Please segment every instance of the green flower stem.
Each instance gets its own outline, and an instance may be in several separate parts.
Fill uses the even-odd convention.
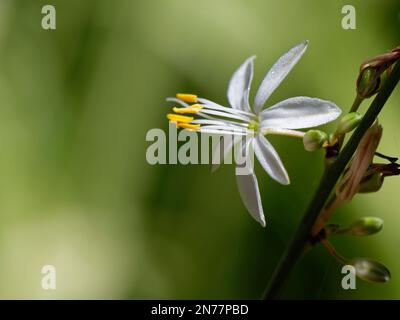
[[[349,112],[349,113],[356,112],[364,99],[363,97],[362,97],[358,94],[357,94],[352,106]]]
[[[325,247],[329,254],[342,264],[344,265],[348,263],[348,260],[338,253],[331,243],[327,240],[326,239],[322,239],[321,242],[321,244]]]
[[[305,132],[295,130],[287,129],[269,128],[262,131],[263,135],[273,134],[274,135],[281,135],[288,136],[292,137],[303,138],[305,134]]]
[[[329,220],[333,214],[343,203],[344,202],[333,194],[322,210],[312,228],[310,233],[312,237],[313,237],[317,236],[324,227]]]
[[[293,238],[287,247],[270,280],[263,294],[263,299],[272,299],[276,298],[295,265],[301,256],[308,241],[311,230],[314,224],[339,178],[353,155],[360,141],[366,132],[374,122],[380,112],[399,81],[400,77],[400,63],[396,63],[395,67],[379,93],[374,99],[359,125],[350,138],[348,142],[340,153],[338,157],[331,165],[326,168],[319,185],[295,233]]]

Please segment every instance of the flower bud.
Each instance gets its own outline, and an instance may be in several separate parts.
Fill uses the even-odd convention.
[[[368,98],[378,92],[380,85],[379,69],[366,65],[366,66],[361,68],[359,76],[356,83],[357,92],[360,96],[364,98]]]
[[[381,283],[389,281],[391,276],[389,270],[383,265],[377,262],[367,258],[354,258],[350,263],[356,270],[356,275],[363,280],[371,282],[381,282]]]
[[[324,132],[319,130],[310,130],[305,133],[305,134],[303,138],[303,142],[305,150],[310,151],[314,151],[320,149],[323,145],[328,139],[328,135]]]
[[[359,191],[360,185],[365,177],[366,173],[371,166],[374,155],[380,141],[382,134],[382,128],[377,121],[367,130],[358,146],[349,169],[345,173],[338,185],[336,189],[336,196],[343,201],[349,202],[358,191]]]
[[[380,91],[385,83],[387,79],[391,73],[393,68],[393,65],[392,65],[386,69],[381,75],[380,77],[380,81],[378,91]]]
[[[393,64],[400,59],[400,48],[395,48],[390,51],[380,55],[374,57],[367,60],[361,64],[360,68],[360,72],[356,83],[358,95],[363,98],[367,98],[370,97],[379,91],[384,83],[386,78],[390,74]]]
[[[383,181],[381,173],[377,172],[377,173],[372,174],[362,181],[359,188],[358,193],[369,193],[376,192],[380,190],[383,184]]]
[[[347,228],[339,233],[356,236],[365,236],[374,234],[379,232],[383,227],[383,220],[380,219],[375,217],[364,217],[359,219],[352,224]]]
[[[362,115],[356,112],[351,112],[353,113],[349,113],[342,117],[338,126],[337,132],[340,134],[345,134],[350,132],[356,128],[358,126],[362,119]]]

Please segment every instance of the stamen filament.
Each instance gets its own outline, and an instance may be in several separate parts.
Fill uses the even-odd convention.
[[[234,119],[246,122],[250,122],[251,120],[249,117],[242,115],[233,114],[225,112],[208,109],[202,109],[201,112],[201,114],[210,114],[227,118]],[[199,113],[200,115],[200,112]]]
[[[191,122],[193,123],[203,124],[206,125],[210,124],[217,125],[226,125],[234,127],[240,127],[247,128],[250,126],[246,123],[233,122],[226,120],[222,120],[204,119],[196,119]]]
[[[248,134],[248,133],[241,132],[227,131],[225,130],[209,129],[202,127],[200,127],[199,130],[199,132],[203,133],[214,134],[218,134],[222,135],[226,134],[231,135],[239,135],[244,136]]]
[[[204,104],[202,106],[205,108],[223,111],[231,113],[241,114],[245,115],[249,117],[255,118],[255,115],[252,113],[237,109],[225,107],[218,104],[212,101],[202,98],[198,98],[198,101]]]
[[[190,105],[185,102],[181,100],[174,97],[170,97],[166,98],[166,101],[170,102],[174,102],[179,104],[183,106],[184,107],[190,107],[188,106]]]
[[[239,132],[248,134],[254,132],[245,128],[237,128],[229,126],[223,125],[208,125],[206,126],[202,126],[202,128],[207,129],[212,129],[225,130],[235,132]]]

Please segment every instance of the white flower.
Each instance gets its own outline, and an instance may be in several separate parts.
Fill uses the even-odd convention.
[[[316,98],[304,97],[293,97],[280,102],[266,109],[263,108],[267,100],[299,60],[306,50],[308,42],[306,41],[291,49],[277,60],[269,71],[262,82],[256,94],[251,108],[249,102],[250,87],[253,76],[253,63],[255,56],[248,58],[234,73],[229,84],[227,95],[231,107],[225,107],[208,100],[189,94],[177,94],[175,98],[168,98],[167,100],[179,103],[184,108],[173,108],[175,114],[169,114],[168,118],[180,128],[206,133],[244,135],[249,138],[244,148],[247,157],[250,150],[254,150],[256,156],[265,171],[275,180],[285,185],[291,182],[279,156],[265,136],[269,134],[276,134],[303,137],[304,133],[293,129],[302,129],[321,125],[336,119],[340,115],[341,111],[334,103]],[[257,179],[253,171],[245,175],[237,175],[238,188],[242,199],[248,211],[261,225],[265,227],[265,219]],[[181,114],[194,114],[202,118],[195,118]]]

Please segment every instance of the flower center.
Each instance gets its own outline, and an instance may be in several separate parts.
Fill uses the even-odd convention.
[[[259,122],[257,121],[251,121],[248,126],[248,129],[253,130],[253,131],[258,132],[259,126]]]

